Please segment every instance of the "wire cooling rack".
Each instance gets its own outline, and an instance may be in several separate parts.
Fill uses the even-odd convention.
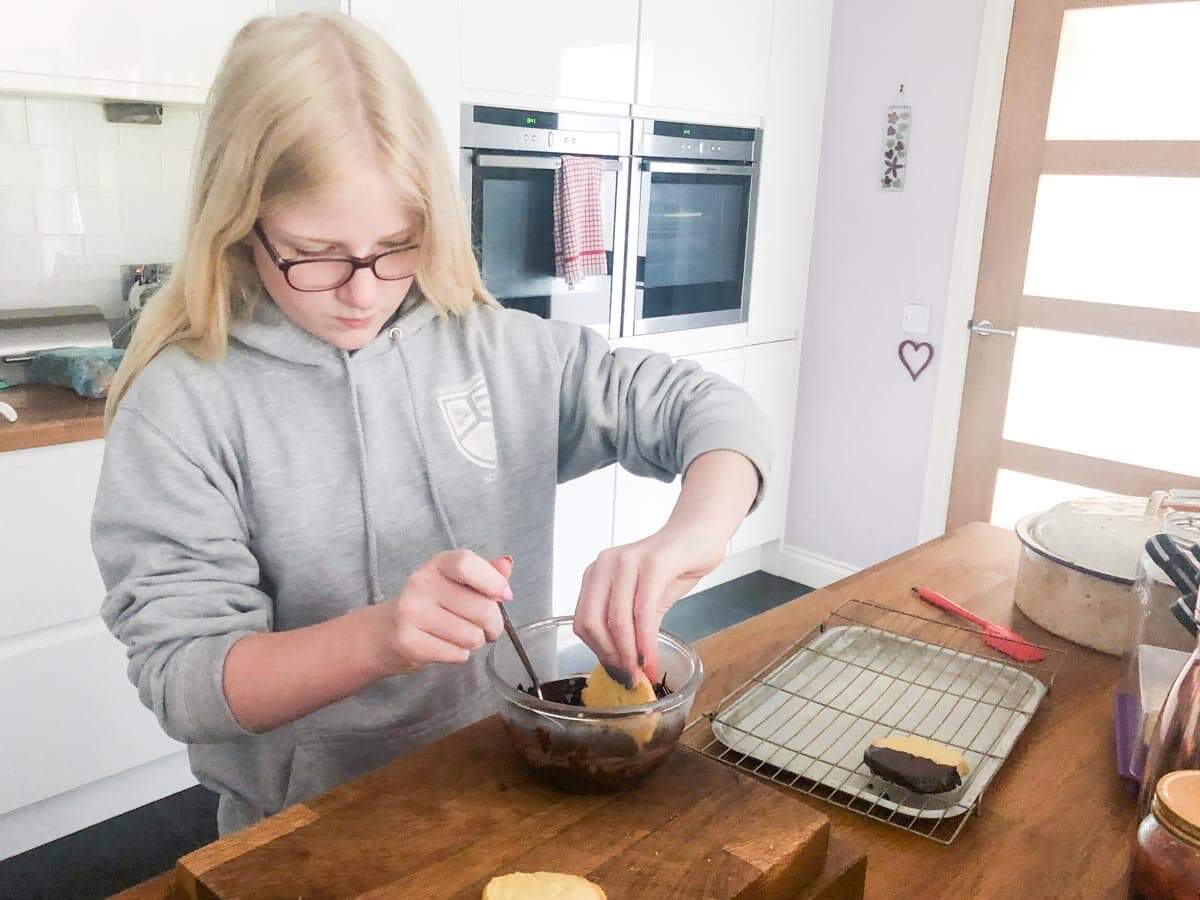
[[[971,813],[978,813],[983,793],[1059,673],[1066,653],[1042,646],[1047,658],[1039,663],[1019,663],[985,646],[980,633],[865,601],[852,600],[843,604],[819,627],[791,647],[723,700],[716,711],[692,722],[684,732],[684,743],[708,756],[777,783],[947,845],[955,839]],[[873,739],[893,733],[918,735],[957,748],[971,767],[963,784],[950,793],[920,795],[872,774],[863,762],[863,752]]]

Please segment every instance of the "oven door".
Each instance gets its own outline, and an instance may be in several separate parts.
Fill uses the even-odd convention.
[[[632,300],[625,311],[624,334],[639,334],[746,322],[748,309],[750,262],[757,183],[757,166],[641,160],[639,177],[632,184],[631,208],[638,211],[630,226],[630,246],[636,250],[636,264],[628,267],[626,296]]]
[[[628,194],[628,158],[603,158],[602,202],[603,232],[609,275],[592,276],[570,287],[564,279],[555,276],[553,228],[553,190],[555,174],[562,164],[559,155],[508,154],[466,149],[462,150],[462,184],[471,219],[472,242],[486,287],[504,306],[531,312],[544,318],[564,320],[591,326],[610,338],[619,334]]]

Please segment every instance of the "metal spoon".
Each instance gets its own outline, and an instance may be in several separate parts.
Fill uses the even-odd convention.
[[[504,624],[505,630],[513,644],[521,661],[531,680],[534,691],[537,697],[544,700],[540,682],[536,674],[509,615],[505,603],[499,604]]]

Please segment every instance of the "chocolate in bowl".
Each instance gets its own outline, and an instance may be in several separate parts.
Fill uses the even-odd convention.
[[[537,776],[554,788],[575,793],[611,793],[632,787],[658,767],[675,748],[703,675],[700,658],[688,644],[665,632],[659,634],[659,656],[665,680],[657,686],[655,702],[621,709],[590,709],[577,704],[586,676],[553,677],[562,672],[590,671],[596,662],[594,655],[573,633],[571,617],[557,617],[520,628],[519,635],[542,681],[543,699],[525,687],[529,679],[508,639],[497,640],[488,658],[489,679],[500,700],[501,717],[512,745]],[[680,685],[673,692],[667,684]]]

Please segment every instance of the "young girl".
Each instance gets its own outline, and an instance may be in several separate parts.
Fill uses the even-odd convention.
[[[109,400],[106,453],[93,520],[93,545],[108,592],[101,615],[128,652],[130,678],[167,733],[186,743],[197,780],[220,794],[218,825],[222,836],[443,736],[492,711],[483,666],[487,645],[502,634],[501,601],[519,625],[549,616],[555,485],[616,461],[634,473],[665,479],[685,472],[682,494],[666,526],[640,542],[606,551],[586,570],[574,626],[601,659],[628,672],[656,673],[655,637],[665,611],[721,560],[732,532],[760,495],[769,457],[764,416],[742,390],[694,366],[642,351],[611,348],[591,330],[499,308],[480,281],[449,160],[429,108],[407,67],[379,36],[345,16],[305,15],[252,21],[236,36],[215,80],[197,155],[184,246],[173,276],[145,310]]]

